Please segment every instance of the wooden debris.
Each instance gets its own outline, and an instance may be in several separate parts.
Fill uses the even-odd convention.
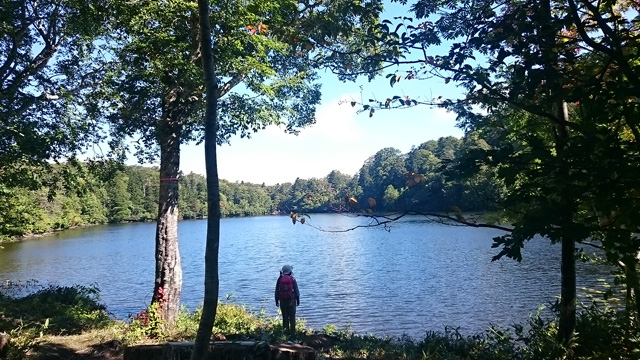
[[[213,347],[209,357],[206,359],[225,360],[315,360],[315,350],[310,347],[297,344],[279,344],[271,345],[262,341],[217,341],[210,343]],[[124,353],[123,360],[171,360],[188,359],[192,351],[194,344],[193,342],[168,342],[168,343],[153,345],[140,345],[125,348]]]
[[[312,348],[307,346],[296,344],[277,344],[273,345],[270,345],[271,349],[272,359],[277,360],[315,360],[315,350]]]

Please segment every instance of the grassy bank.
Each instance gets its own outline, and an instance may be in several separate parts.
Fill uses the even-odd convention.
[[[583,307],[578,318],[578,334],[566,349],[556,342],[557,327],[555,322],[534,316],[523,326],[515,326],[508,328],[492,328],[483,333],[470,336],[462,335],[454,329],[445,329],[439,332],[427,332],[422,340],[407,337],[395,338],[356,334],[349,330],[329,325],[317,331],[304,327],[304,321],[298,324],[298,335],[293,339],[287,339],[283,333],[279,319],[266,316],[261,312],[254,312],[234,303],[222,303],[219,307],[214,332],[219,339],[255,339],[273,343],[291,340],[317,348],[319,359],[524,359],[561,359],[569,351],[577,359],[639,359],[640,335],[637,326],[630,327],[624,313],[604,305]],[[24,288],[7,288],[6,284],[0,294],[0,331],[9,334],[11,338],[7,359],[92,359],[115,360],[122,358],[123,348],[129,345],[181,340],[194,340],[201,312],[182,312],[174,329],[168,330],[157,317],[153,308],[146,309],[127,321],[113,320],[98,302],[98,290],[91,287],[46,287],[25,296],[17,296]]]

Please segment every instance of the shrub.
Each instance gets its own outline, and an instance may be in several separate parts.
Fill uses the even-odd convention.
[[[33,349],[45,335],[63,335],[78,334],[86,330],[103,328],[114,323],[109,317],[103,305],[98,302],[99,292],[98,288],[77,285],[73,286],[54,286],[42,287],[36,282],[23,284],[5,283],[0,288],[0,326],[0,330],[9,333],[11,337],[8,359],[22,359],[25,353]],[[22,293],[28,293],[24,296],[15,296],[11,294]],[[35,287],[40,289],[29,293]]]

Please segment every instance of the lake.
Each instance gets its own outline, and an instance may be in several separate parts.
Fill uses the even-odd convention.
[[[485,330],[492,324],[505,325],[524,322],[541,305],[555,301],[560,292],[560,247],[540,238],[527,242],[521,264],[508,259],[490,262],[497,249],[491,249],[492,236],[500,235],[501,231],[437,224],[416,216],[394,224],[389,232],[379,228],[368,228],[338,233],[324,232],[299,223],[294,225],[286,215],[221,219],[220,268],[220,298],[225,299],[228,294],[237,302],[257,311],[264,309],[269,314],[276,314],[273,291],[280,267],[285,264],[291,264],[301,292],[301,303],[297,314],[316,330],[327,324],[350,325],[355,332],[422,337],[427,330],[444,330],[445,326],[459,327],[461,332],[468,335]],[[101,299],[111,313],[121,318],[138,313],[149,304],[153,290],[155,223],[134,223],[72,229],[24,242],[5,244],[0,253],[0,280],[25,281],[33,279],[45,284],[72,285],[97,285],[101,291]],[[183,272],[182,304],[192,309],[202,302],[206,220],[180,221],[179,233]],[[317,214],[308,219],[310,224],[326,229],[346,229],[363,223],[364,219],[337,214]],[[594,287],[598,285],[598,278],[609,277],[606,269],[594,265],[578,263],[578,286]]]

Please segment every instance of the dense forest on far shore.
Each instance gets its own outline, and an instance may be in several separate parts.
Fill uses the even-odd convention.
[[[487,144],[471,135],[463,139],[448,137],[427,141],[405,154],[394,148],[384,148],[366,160],[357,174],[349,175],[334,170],[323,178],[297,179],[293,182],[273,185],[220,181],[221,213],[223,217],[287,214],[291,211],[309,213],[347,211],[361,211],[372,212],[409,210],[418,211],[448,211],[455,207],[464,211],[492,209],[487,200],[499,197],[499,188],[488,174],[477,175],[472,179],[456,180],[452,170],[468,149]],[[0,185],[0,197],[4,201],[0,211],[0,239],[5,241],[29,234],[36,234],[83,225],[154,220],[157,213],[158,203],[159,173],[156,167],[130,166],[109,162],[70,162],[52,166],[50,186],[35,189],[18,186]],[[206,178],[202,175],[192,173],[181,175],[178,181],[180,186],[179,201],[180,216],[184,219],[203,218],[207,216]],[[177,181],[170,178],[161,181]]]

